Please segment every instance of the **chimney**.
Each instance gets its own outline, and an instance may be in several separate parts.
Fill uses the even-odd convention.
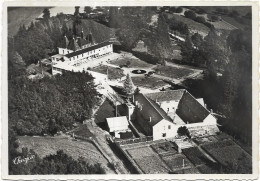
[[[207,110],[207,104],[206,104],[204,106]]]
[[[210,111],[211,115],[213,112],[213,110],[211,108]]]
[[[152,118],[150,116],[149,122],[153,121],[152,120]]]

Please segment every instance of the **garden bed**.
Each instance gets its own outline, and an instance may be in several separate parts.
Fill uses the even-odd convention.
[[[184,167],[188,167],[189,168],[193,167],[193,166],[189,161],[187,158],[180,154],[176,155],[170,155],[162,157],[162,158],[171,169],[172,171],[183,168],[183,159],[184,161]]]
[[[182,151],[185,156],[196,166],[198,165],[205,164],[205,160],[206,161],[208,160],[206,156],[196,147],[189,147],[191,148],[183,149]]]
[[[135,160],[135,161],[143,171],[146,174],[158,174],[169,173],[170,171],[162,160],[155,156],[147,156],[142,158],[136,159]]]
[[[151,145],[151,146],[158,154],[169,153],[173,153],[173,154],[177,153],[177,150],[173,148],[173,145],[172,144],[168,142],[163,142],[165,143],[154,144],[156,145]]]

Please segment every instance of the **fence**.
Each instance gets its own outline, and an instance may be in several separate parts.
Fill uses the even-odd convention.
[[[131,144],[143,142],[153,141],[153,136],[146,136],[148,137],[143,137],[130,139],[119,141],[117,141],[115,142],[121,145]]]

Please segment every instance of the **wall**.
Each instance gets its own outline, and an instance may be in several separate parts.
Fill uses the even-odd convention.
[[[58,51],[60,55],[65,55],[73,52],[73,50],[71,50],[64,48],[58,48]]]
[[[172,123],[164,119],[158,123],[157,124],[153,126],[153,140],[156,140],[169,138],[173,138],[177,135],[177,131],[180,126],[181,125],[175,125]],[[164,137],[163,138],[163,133],[166,133],[166,136]],[[170,125],[170,129],[169,127]]]

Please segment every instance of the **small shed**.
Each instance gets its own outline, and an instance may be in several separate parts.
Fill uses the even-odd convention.
[[[108,127],[108,131],[111,133],[114,133],[116,138],[120,138],[120,134],[119,133],[125,132],[129,130],[129,124],[127,120],[127,117],[125,116],[119,116],[121,117],[116,117],[106,118]]]

